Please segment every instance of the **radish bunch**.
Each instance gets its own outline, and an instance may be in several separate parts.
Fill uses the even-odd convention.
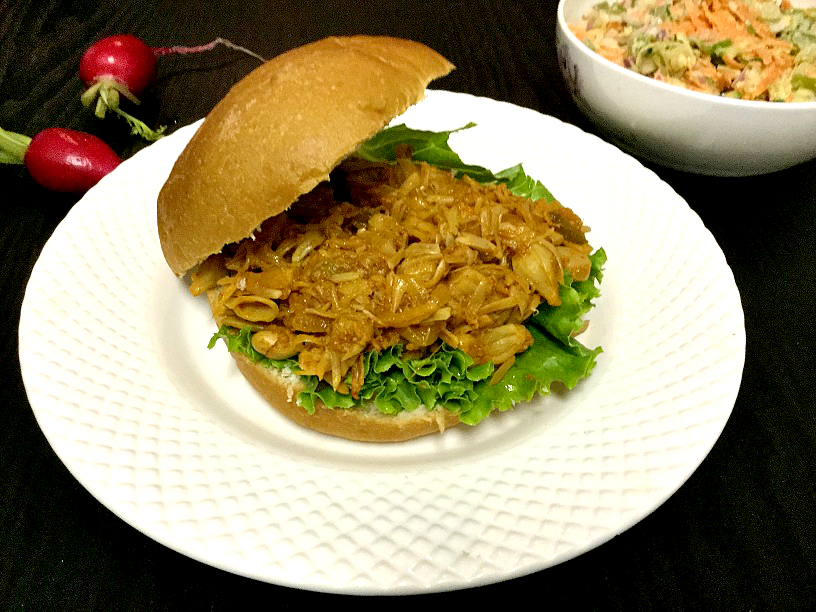
[[[120,101],[122,96],[134,104],[140,104],[139,97],[156,79],[158,57],[174,54],[189,54],[212,50],[218,44],[246,53],[262,61],[262,57],[225,39],[218,38],[204,45],[192,46],[151,47],[135,36],[125,34],[111,36],[101,40],[89,47],[81,59],[79,76],[86,88],[81,97],[84,106],[93,107],[97,117],[103,118],[109,110],[119,115],[129,123],[132,133],[148,140],[155,140],[161,137],[165,128],[151,129],[145,124],[120,108]]]
[[[149,140],[156,140],[162,136],[165,128],[152,129],[119,107],[122,96],[134,104],[139,104],[139,97],[156,79],[158,58],[165,55],[197,53],[212,50],[218,43],[265,61],[262,57],[225,39],[218,38],[204,45],[192,46],[151,47],[133,35],[115,35],[96,42],[85,52],[80,63],[80,78],[86,88],[80,99],[85,107],[93,106],[96,116],[103,118],[109,110],[124,118],[131,127],[131,133]],[[44,130],[33,137],[0,129],[0,164],[23,164],[34,180],[47,189],[63,192],[84,193],[120,164],[120,158],[104,141],[90,134],[65,128],[52,127]]]

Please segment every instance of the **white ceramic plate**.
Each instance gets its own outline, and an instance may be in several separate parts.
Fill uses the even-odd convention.
[[[132,526],[174,550],[224,570],[278,584],[321,591],[360,594],[432,592],[481,585],[537,571],[596,547],[646,516],[673,493],[703,460],[723,429],[738,393],[745,351],[743,315],[733,276],[717,243],[688,205],[655,175],[612,146],[569,125],[526,109],[466,95],[435,91],[403,117],[410,126],[448,130],[474,120],[479,126],[454,135],[450,142],[465,160],[498,169],[520,162],[592,226],[591,243],[604,247],[609,257],[600,298],[583,342],[605,347],[594,373],[570,393],[550,395],[480,424],[405,443],[381,445],[348,442],[300,429],[271,410],[239,375],[222,344],[210,351],[205,347],[214,328],[205,299],[194,300],[166,266],[157,240],[155,195],[196,126],[187,127],[140,152],[93,188],[67,215],[45,247],[33,271],[23,302],[20,330],[20,363],[31,406],[47,439],[71,472],[96,498]]]

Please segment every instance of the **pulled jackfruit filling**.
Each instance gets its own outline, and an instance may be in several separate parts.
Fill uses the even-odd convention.
[[[348,159],[332,175],[331,179],[299,199],[289,210],[266,221],[255,235],[205,260],[193,276],[191,293],[218,292],[211,304],[217,325],[253,329],[252,346],[270,359],[296,358],[302,373],[319,377],[339,392],[356,396],[363,383],[364,354],[402,343],[407,356],[423,357],[437,350],[442,343],[462,350],[479,363],[493,362],[498,378],[512,366],[515,356],[529,347],[533,338],[523,323],[544,303],[557,307],[565,271],[578,282],[589,277],[591,247],[584,236],[588,230],[574,212],[556,202],[534,201],[512,194],[504,184],[483,184],[424,163],[412,162],[409,151],[400,151],[395,165]]]

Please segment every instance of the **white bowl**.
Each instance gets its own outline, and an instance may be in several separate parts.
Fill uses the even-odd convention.
[[[763,174],[787,168],[816,157],[816,102],[784,103],[739,100],[695,92],[657,81],[619,66],[587,48],[568,28],[568,24],[577,22],[598,0],[559,0],[556,37],[559,65],[575,102],[604,137],[629,153],[664,166],[694,173],[721,176],[743,176]]]

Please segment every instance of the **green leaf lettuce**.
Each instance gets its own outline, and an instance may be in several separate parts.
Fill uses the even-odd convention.
[[[319,401],[329,408],[351,408],[372,402],[383,414],[395,414],[404,410],[440,407],[458,413],[463,424],[476,425],[494,410],[506,410],[539,394],[547,394],[556,381],[570,389],[591,373],[602,348],[589,349],[575,339],[575,334],[583,328],[585,316],[600,293],[599,287],[606,258],[604,251],[600,249],[590,256],[591,272],[587,281],[573,282],[568,273],[560,290],[562,304],[557,307],[543,306],[526,324],[533,338],[533,345],[517,356],[513,365],[495,385],[490,381],[495,368],[492,363],[476,365],[471,357],[462,351],[443,344],[434,354],[421,359],[404,358],[402,345],[395,345],[382,352],[369,352],[365,358],[363,384],[357,399],[348,394],[339,393],[316,377],[300,374],[306,389],[299,393],[297,402],[312,414]],[[398,145],[410,145],[413,159],[451,170],[458,176],[467,175],[482,183],[505,183],[514,194],[536,200],[554,201],[554,197],[543,184],[526,175],[520,164],[494,174],[485,168],[464,163],[447,143],[452,132],[429,132],[398,125],[384,130],[359,147],[356,155],[371,162],[394,162]],[[260,365],[299,372],[296,360],[275,361],[267,358],[252,347],[250,328],[237,330],[223,326],[210,340],[211,349],[219,339],[225,340],[229,351],[243,354]]]

